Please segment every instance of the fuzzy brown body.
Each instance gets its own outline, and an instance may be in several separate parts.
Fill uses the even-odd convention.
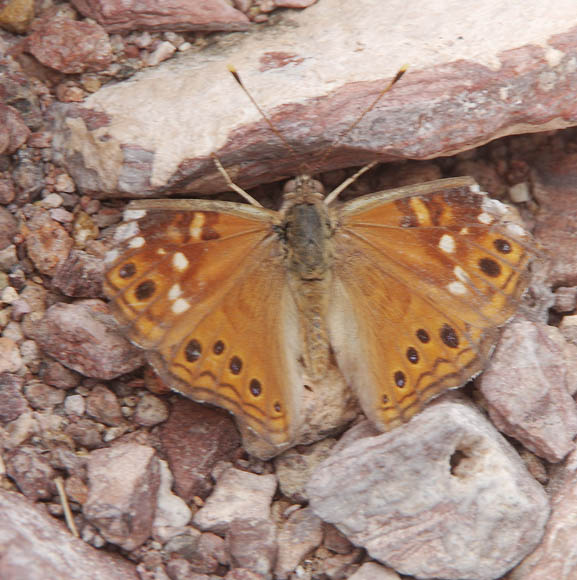
[[[334,255],[331,239],[335,228],[325,201],[322,185],[305,174],[287,183],[285,190],[285,203],[281,211],[283,225],[281,238],[284,245],[290,289],[301,316],[304,364],[309,378],[314,380],[322,378],[326,373],[329,364],[330,354],[327,325],[328,301]]]

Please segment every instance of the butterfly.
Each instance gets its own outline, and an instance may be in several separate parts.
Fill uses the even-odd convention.
[[[282,207],[277,211],[243,203],[182,199],[140,200],[131,202],[116,233],[117,247],[110,253],[104,285],[113,311],[131,341],[144,349],[157,373],[176,390],[194,400],[220,406],[234,414],[238,421],[274,446],[288,446],[300,428],[303,373],[313,382],[324,377],[333,359],[357,395],[364,413],[383,431],[407,422],[432,398],[469,380],[485,367],[500,327],[512,316],[527,285],[530,256],[528,233],[510,218],[506,206],[488,197],[470,177],[450,178],[373,193],[340,204],[335,193],[325,196],[321,184],[305,174],[286,183]]]

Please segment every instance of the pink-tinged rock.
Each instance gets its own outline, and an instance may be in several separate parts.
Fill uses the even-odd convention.
[[[0,373],[0,422],[9,422],[16,419],[27,410],[28,406],[26,400],[22,394],[22,389],[24,382],[22,378],[9,373]]]
[[[76,74],[90,71],[94,72],[104,70],[112,60],[112,48],[107,33],[100,25],[84,21],[78,21],[62,18],[53,18],[39,21],[33,25],[34,30],[28,37],[28,50],[44,65],[67,74]]]
[[[169,418],[160,428],[160,440],[175,480],[175,492],[188,503],[196,496],[204,498],[210,493],[213,486],[211,473],[217,462],[231,460],[240,447],[240,439],[231,416],[224,411],[195,403],[182,397],[175,397],[172,403]]]
[[[540,265],[547,273],[547,283],[554,288],[561,286],[577,286],[577,254],[574,250],[574,236],[577,229],[577,199],[575,195],[575,183],[577,179],[577,153],[563,155],[556,152],[540,157],[534,172],[533,194],[539,206],[539,210],[535,217],[534,235],[544,259]]]
[[[191,30],[219,31],[246,30],[249,26],[249,19],[242,13],[235,9],[226,0],[209,0],[201,2],[192,2],[184,0],[166,0],[159,2],[152,0],[72,0],[72,4],[84,15],[97,21],[109,32],[121,32],[141,29],[154,30],[186,31]]]
[[[240,568],[236,568],[231,570],[224,576],[224,580],[263,580],[263,577],[261,575],[250,570]]]
[[[0,250],[7,248],[13,241],[14,236],[18,231],[18,222],[11,212],[3,207],[0,207]]]
[[[145,393],[141,395],[132,417],[133,421],[138,424],[147,427],[151,427],[167,420],[169,416],[169,407],[167,403],[150,393]]]
[[[188,560],[191,572],[199,574],[215,574],[221,565],[228,564],[228,556],[226,552],[224,539],[210,532],[206,532],[199,535],[198,541],[193,550],[183,555]]]
[[[65,261],[56,270],[52,281],[54,286],[67,296],[78,298],[96,298],[102,296],[102,280],[104,269],[104,265],[103,260],[96,256],[91,255],[81,250],[72,250]]]
[[[230,563],[232,568],[244,568],[259,574],[266,579],[271,579],[271,571],[277,556],[276,526],[274,522],[268,519],[237,518],[230,523],[226,535],[227,550],[230,555]]]
[[[528,0],[521,5],[500,5],[493,10],[443,0],[433,15],[417,0],[407,0],[401,12],[394,3],[365,0],[354,2],[324,0],[301,12],[279,14],[279,25],[258,29],[233,43],[224,38],[216,59],[209,52],[180,56],[180,67],[160,66],[129,81],[100,89],[80,105],[59,106],[55,116],[64,136],[55,144],[79,186],[100,196],[161,196],[172,190],[207,194],[228,189],[209,156],[215,152],[234,180],[244,188],[294,175],[305,170],[317,172],[363,164],[371,160],[426,159],[462,152],[503,135],[567,127],[577,124],[577,104],[572,89],[577,83],[577,72],[569,65],[577,56],[577,3],[561,0],[550,7],[537,0]],[[231,62],[237,66],[249,90],[296,153],[292,156],[270,129],[226,69]],[[374,107],[350,134],[339,141],[339,136],[365,111],[407,61],[411,67],[398,84]],[[326,26],[337,18],[347,26],[338,26],[328,40]],[[320,161],[330,144],[335,147]],[[95,115],[104,122],[95,126]]]
[[[98,300],[87,300],[71,304],[58,303],[50,307],[42,319],[29,329],[39,346],[48,354],[64,365],[86,376],[108,380],[134,370],[143,364],[141,352],[130,344],[121,334],[114,319],[110,313],[106,304]]]
[[[330,455],[330,451],[335,442],[335,439],[325,439],[314,444],[307,446],[299,446],[288,450],[274,459],[275,471],[279,481],[279,486],[283,494],[288,498],[294,501],[302,503],[307,502],[305,487],[309,479],[312,472],[318,464]]]
[[[24,224],[23,229],[28,256],[42,274],[53,275],[61,264],[66,260],[73,246],[73,240],[65,229],[57,222],[51,219],[46,211],[35,211],[31,218]]]
[[[312,512],[311,508],[307,507],[292,513],[286,521],[281,525],[278,535],[278,555],[275,570],[275,576],[281,580],[288,578],[303,559],[321,545],[323,537],[323,522]]]
[[[62,389],[67,390],[72,389],[78,386],[80,382],[80,375],[70,370],[54,360],[45,360],[40,367],[40,378],[47,384]]]
[[[275,475],[258,475],[233,468],[228,468],[219,477],[214,491],[207,499],[205,504],[193,517],[194,524],[203,531],[209,531],[219,534],[224,534],[233,520],[240,518],[250,518],[260,520],[269,519],[271,501],[277,487],[277,481]]]
[[[23,362],[18,345],[11,339],[7,337],[0,337],[0,373],[16,373],[22,368]]]
[[[88,498],[83,507],[83,513],[87,520],[95,526],[106,540],[127,550],[133,550],[143,544],[151,535],[160,480],[158,459],[153,448],[126,442],[107,449],[92,451],[88,464],[89,492]]]
[[[577,530],[577,523],[575,517],[577,510],[577,455],[575,451],[566,459],[566,465],[562,467],[560,477],[551,481],[552,512],[546,527],[543,539],[539,547],[508,575],[508,580],[572,580],[577,577],[577,551],[575,541]]]
[[[101,384],[93,386],[88,395],[86,401],[86,409],[87,415],[100,422],[110,426],[117,426],[123,422],[123,416],[119,401],[115,394],[105,386]]]
[[[571,312],[577,308],[577,286],[570,287],[563,286],[556,288],[555,293],[555,303],[554,308],[556,312],[565,313]]]
[[[37,580],[41,579],[92,580],[139,580],[132,563],[104,551],[94,549],[81,540],[74,537],[61,522],[49,516],[42,505],[35,505],[18,494],[1,489],[0,494],[0,543],[3,547],[0,562],[0,579],[5,580]]]
[[[172,487],[174,480],[167,463],[164,461],[160,460],[160,485],[157,500],[157,507],[155,513],[154,526],[155,530],[168,527],[175,528],[186,526],[189,522],[192,516],[192,512],[185,502],[178,496],[172,492]]]
[[[63,403],[65,396],[65,392],[62,390],[45,384],[39,381],[33,380],[24,386],[24,393],[28,402],[33,409],[40,410],[50,410]]]
[[[374,562],[365,562],[348,580],[401,580],[399,575],[394,571],[379,564]]]
[[[30,133],[30,131],[22,119],[19,112],[14,108],[0,103],[0,155],[4,154],[9,155],[13,153],[25,143]]]
[[[373,558],[403,574],[426,578],[488,580],[498,578],[533,550],[539,544],[549,513],[548,496],[529,474],[516,452],[478,410],[454,392],[432,404],[408,424],[383,435],[361,439],[339,449],[317,468],[307,487],[311,508],[322,519],[335,525],[356,545],[364,547]]]
[[[33,501],[50,499],[56,492],[54,481],[56,474],[47,458],[40,449],[29,446],[23,446],[8,453],[5,459],[6,463],[6,472],[16,483],[21,492],[28,498]]]
[[[500,431],[516,439],[533,452],[551,462],[559,462],[574,448],[573,438],[577,435],[577,405],[571,395],[577,376],[570,376],[565,354],[566,342],[558,328],[520,319],[506,327],[489,366],[480,379],[480,389],[486,400],[491,420]]]

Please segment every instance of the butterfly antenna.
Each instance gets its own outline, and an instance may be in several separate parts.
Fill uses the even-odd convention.
[[[238,72],[235,67],[229,64],[228,68],[233,77],[248,97],[258,111],[269,127],[272,132],[278,137],[296,160],[298,160],[298,156],[295,150],[283,135],[275,126],[256,100],[245,86]]]
[[[233,182],[229,175],[221,163],[217,156],[213,153],[211,156],[218,170],[221,174],[225,180],[230,189],[231,189],[237,193],[246,200],[252,205],[259,207],[263,207],[261,203],[259,202],[247,192],[239,186]]]
[[[393,87],[403,76],[408,69],[408,65],[403,65],[385,88],[380,91],[368,108],[367,108],[347,127],[325,151],[318,161],[318,166],[322,165],[322,163],[343,140],[364,118],[370,111],[374,109],[383,96],[390,91]]]

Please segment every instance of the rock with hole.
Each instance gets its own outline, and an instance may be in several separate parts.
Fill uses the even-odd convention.
[[[499,577],[514,566],[537,546],[542,536],[549,513],[549,503],[544,490],[529,474],[514,449],[471,404],[452,394],[432,405],[408,424],[392,432],[373,437],[364,437],[335,446],[332,455],[316,469],[307,487],[311,508],[324,520],[334,524],[355,544],[366,548],[372,557],[402,573],[422,578],[489,580]]]

